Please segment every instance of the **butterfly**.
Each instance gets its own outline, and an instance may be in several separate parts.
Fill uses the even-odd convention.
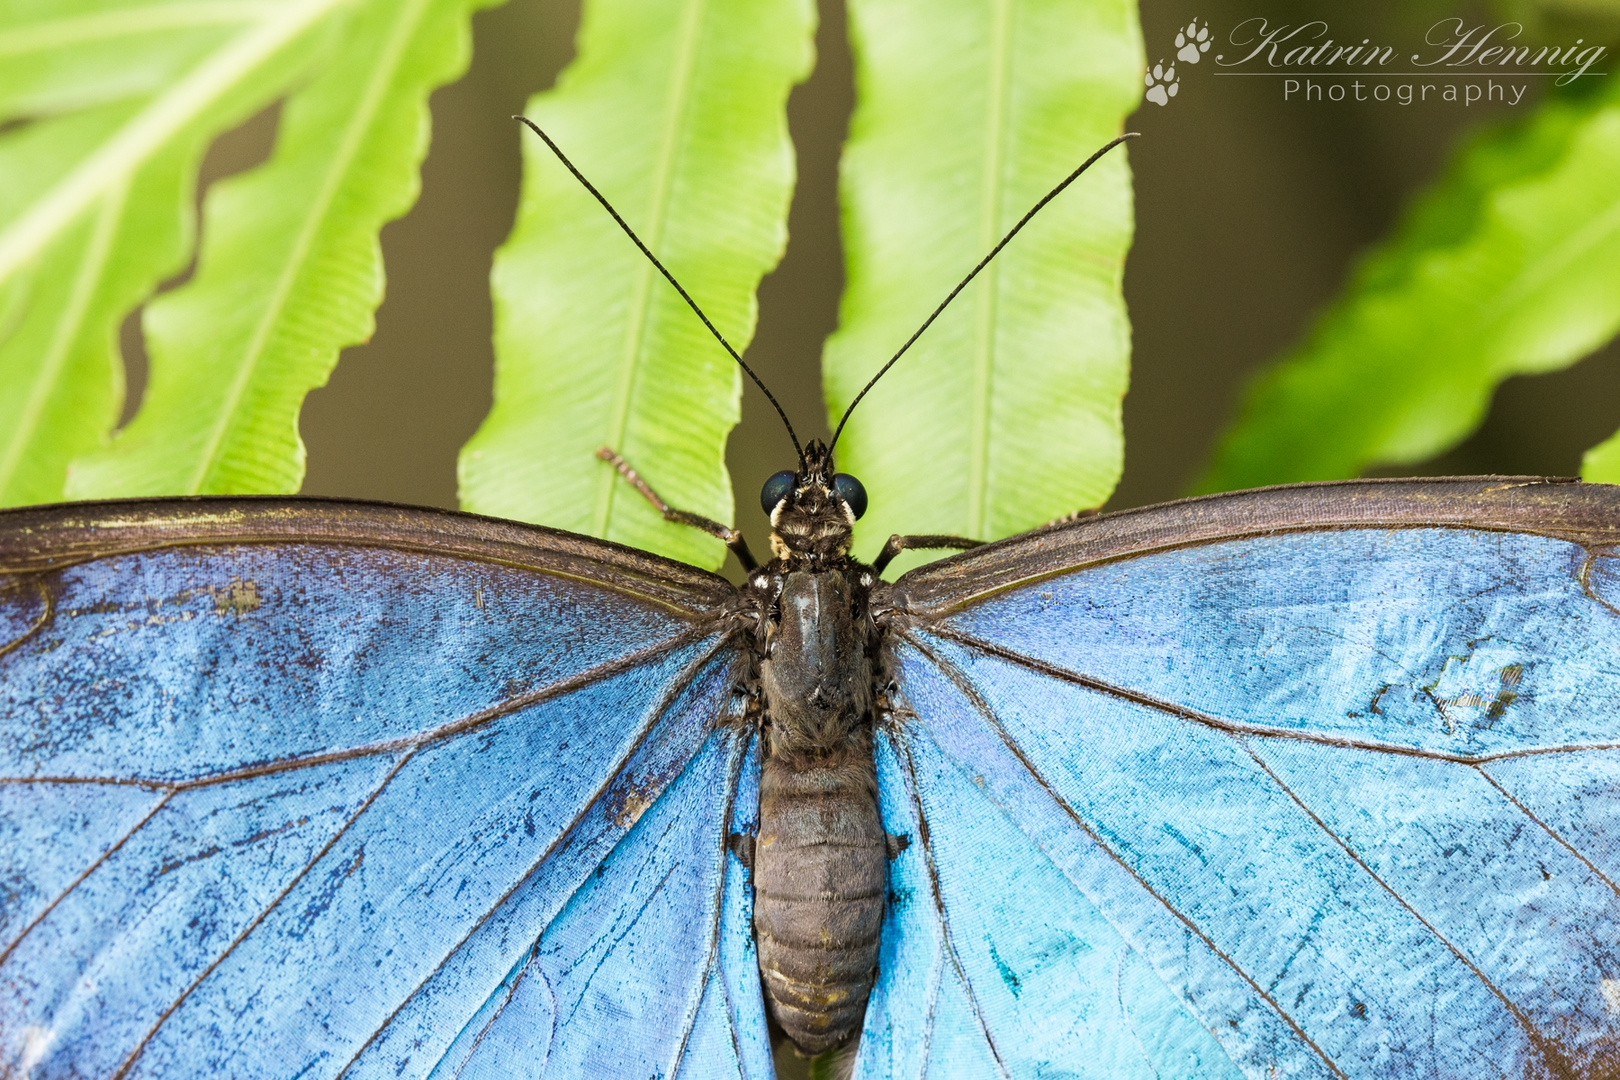
[[[0,1069],[25,1077],[770,1077],[773,1027],[809,1052],[840,1041],[856,1077],[1594,1077],[1620,1074],[1618,702],[1620,490],[1530,479],[1363,481],[1232,494],[1058,523],[883,580],[846,551],[865,493],[814,443],[764,487],[777,556],[738,584],[606,541],[471,515],[315,499],[175,499],[17,509],[0,518]]]
[[[877,975],[860,1035],[856,1076],[1441,1077],[1609,1076],[1616,1054],[1617,829],[1620,496],[1610,487],[1527,480],[1362,481],[1221,496],[1062,524],[927,565],[871,590],[888,687],[871,735],[883,828],[909,841],[888,860]],[[3,514],[0,681],[4,903],[0,908],[0,1058],[13,1076],[772,1076],[746,865],[736,838],[758,832],[761,744],[738,680],[751,661],[736,586],[708,573],[598,540],[452,513],[320,500],[196,499],[24,509]]]

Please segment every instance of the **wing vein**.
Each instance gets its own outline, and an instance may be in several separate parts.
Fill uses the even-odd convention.
[[[336,751],[314,753],[288,759],[246,766],[217,774],[181,781],[146,778],[88,777],[0,777],[0,784],[81,783],[135,786],[184,791],[378,755],[417,750],[429,744],[475,730],[501,718],[552,698],[563,696],[589,684],[618,675],[713,632],[711,627],[695,627],[653,646],[633,652],[540,687],[513,696],[425,732]],[[718,636],[716,646],[699,661],[705,661],[733,636],[729,633]]]
[[[41,600],[42,608],[40,615],[16,637],[0,645],[0,658],[18,648],[29,640],[53,620],[55,612],[55,598],[50,588],[36,575],[27,575],[25,579],[33,585]]]
[[[1535,814],[1515,797],[1494,777],[1484,767],[1475,766],[1476,770],[1506,799],[1526,817],[1580,862],[1601,881],[1613,891],[1620,895],[1620,887],[1594,863],[1578,850],[1559,833]]]
[[[690,685],[696,673],[730,641],[733,635],[727,634],[717,638],[711,648],[696,658],[668,685],[634,739],[616,761],[604,780],[552,843],[484,913],[424,976],[377,1027],[337,1073],[335,1080],[341,1080],[359,1059],[392,1024],[399,1014],[488,921],[557,851],[576,830],[617,780],[682,692]],[[549,921],[536,937],[537,944],[550,925]],[[557,911],[565,909],[568,901],[564,900]]]
[[[417,752],[413,749],[403,754],[370,794],[321,849],[312,856],[299,871],[275,897],[187,987],[163,1012],[113,1075],[111,1080],[123,1080],[161,1028],[191,995],[264,921],[366,812]]]
[[[458,1080],[489,1033],[514,998],[522,982],[528,977],[530,969],[538,959],[540,942],[538,937],[530,948],[523,967],[506,991],[503,1001],[482,1027],[465,1056],[452,1075],[452,1080]],[[443,1062],[445,1056],[441,1056],[434,1069],[430,1071],[429,1075],[437,1071],[438,1064]],[[446,1050],[446,1057],[454,1045],[454,1041]]]
[[[918,837],[923,853],[934,909],[940,930],[942,950],[956,972],[982,1034],[1001,1074],[1007,1080],[1013,1079],[990,1031],[982,1010],[955,947],[948,914],[944,904],[931,838],[931,834],[922,803],[913,760],[903,732],[901,737],[894,739],[893,744],[905,770],[908,790],[918,822]]]
[[[1105,855],[1123,870],[1251,989],[1338,1078],[1349,1079],[1326,1052],[1303,1029],[1296,1020],[1196,923],[1136,871],[1075,809],[1042,774],[1004,727],[994,711],[962,672],[908,632],[904,639],[935,664],[968,700],[1003,744],[1047,796]],[[1067,872],[1054,861],[1053,865],[1067,877]]]
[[[1130,1013],[1124,1001],[1123,990],[1123,980],[1125,963],[1132,950],[1128,944],[1122,944],[1115,966],[1114,991],[1115,1002],[1122,1020],[1143,1061],[1153,1074],[1154,1080],[1163,1080],[1142,1037],[1135,1019]]]
[[[662,892],[679,868],[678,864],[672,864],[664,873],[628,922],[615,922],[616,933],[597,957],[589,975],[584,981],[587,986],[593,982],[614,951],[636,928],[652,903]],[[584,1003],[584,994],[573,999],[567,1018],[559,1018],[559,1026],[567,1026],[572,1023],[577,1011]],[[656,843],[660,843],[676,828],[676,823],[672,822],[665,825]],[[598,937],[597,944],[606,939]],[[570,970],[579,964],[571,965]]]
[[[1462,963],[1489,992],[1499,1000],[1526,1032],[1531,1042],[1546,1061],[1554,1075],[1567,1075],[1568,1063],[1549,1046],[1527,1016],[1520,1010],[1482,969],[1432,923],[1421,914],[1384,879],[1347,841],[1336,833],[1242,738],[1234,739],[1279,789],[1304,812],[1321,832],[1341,848],[1347,856],[1402,908]]]
[[[1472,754],[1439,751],[1314,732],[1282,730],[1272,727],[1220,718],[1139,691],[1113,684],[1098,678],[1068,670],[955,629],[941,625],[929,627],[926,632],[1021,667],[1032,672],[1151,709],[1230,735],[1285,740],[1468,765],[1474,765],[1551,754],[1620,749],[1620,743],[1571,744]],[[907,641],[922,649],[919,636],[909,628],[899,633]],[[924,650],[940,664],[933,650]]]
[[[58,905],[70,895],[93,873],[124,846],[126,842],[144,827],[172,798],[175,793],[172,789],[165,792],[162,797],[141,819],[82,872],[30,922],[0,954],[0,966],[4,965],[15,950],[28,935],[45,920]]]
[[[942,987],[945,962],[943,950],[931,966],[928,993],[928,999],[921,1048],[921,1070],[918,1080],[926,1080],[933,1036],[935,1031],[940,993]]]
[[[683,1025],[681,1039],[667,1074],[673,1080],[678,1080],[683,1059],[702,1007],[708,984],[714,972],[719,952],[720,925],[722,920],[728,867],[726,863],[731,817],[746,744],[744,740],[734,739],[730,754],[725,804],[718,848],[719,865],[718,880],[713,898],[713,910],[708,933],[708,942],[702,976],[699,980],[695,996]],[[732,1035],[735,1044],[736,1036],[733,1028]]]

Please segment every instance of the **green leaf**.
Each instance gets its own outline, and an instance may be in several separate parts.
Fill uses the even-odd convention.
[[[0,7],[0,506],[61,499],[69,459],[103,443],[122,409],[123,375],[116,344],[119,322],[158,285],[184,267],[192,246],[192,194],[200,158],[210,140],[274,98],[302,73],[349,0],[287,0],[268,4],[211,0],[141,4],[106,0],[34,0]]]
[[[1461,151],[1444,177],[1418,201],[1389,239],[1363,259],[1343,293],[1303,343],[1251,383],[1239,419],[1223,439],[1199,490],[1214,491],[1285,482],[1350,477],[1374,464],[1419,462],[1461,441],[1484,419],[1494,387],[1508,376],[1562,369],[1602,345],[1620,326],[1620,92],[1609,89],[1581,100],[1551,100],[1528,123],[1488,133]]]
[[[833,423],[849,401],[940,301],[1034,202],[1120,128],[1141,99],[1143,56],[1135,5],[1129,0],[948,0],[922,5],[899,0],[852,0],[850,11],[858,100],[841,170],[847,279],[839,330],[825,348],[825,381]],[[891,533],[950,533],[996,539],[1106,500],[1122,466],[1121,402],[1128,378],[1129,325],[1121,293],[1122,268],[1132,233],[1130,176],[1123,148],[1109,154],[1044,210],[956,301],[863,401],[837,445],[839,467],[863,479],[873,508],[859,526],[858,541],[872,550]]]
[[[1583,456],[1580,472],[1581,478],[1589,482],[1616,484],[1620,482],[1620,431],[1608,439],[1589,450]]]
[[[594,454],[603,445],[617,450],[675,507],[729,523],[733,506],[722,452],[727,433],[739,417],[739,371],[677,295],[539,140],[524,133],[525,178],[517,222],[494,265],[496,373],[494,408],[459,458],[461,504],[472,511],[537,522],[618,541],[714,568],[725,554],[717,539],[668,522]],[[795,168],[784,115],[787,92],[811,67],[814,12],[808,0],[590,0],[584,12],[577,56],[553,91],[534,98],[529,111],[684,285],[739,352],[753,334],[756,283],[781,257]]]
[[[74,498],[143,494],[295,492],[304,477],[304,450],[296,424],[304,395],[325,382],[342,348],[369,339],[384,288],[378,230],[410,209],[419,191],[418,169],[429,139],[428,93],[462,73],[470,55],[470,11],[490,0],[367,0],[352,6],[320,74],[286,100],[274,155],[264,166],[214,186],[206,199],[202,247],[194,279],[149,304],[143,319],[151,362],[148,389],[139,414],[105,451],[75,459],[66,491]]]

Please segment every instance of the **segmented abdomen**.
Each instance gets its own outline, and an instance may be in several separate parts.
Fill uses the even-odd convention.
[[[833,1048],[859,1032],[875,974],[886,887],[886,841],[876,798],[872,761],[792,769],[776,761],[766,761],[760,784],[760,831],[755,848],[755,930],[762,981],[773,1016],[802,1052],[814,1054]]]

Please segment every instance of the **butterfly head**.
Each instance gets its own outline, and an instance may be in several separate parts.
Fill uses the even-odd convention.
[[[849,474],[836,473],[829,448],[815,439],[803,449],[798,470],[777,472],[766,481],[761,493],[761,502],[772,523],[772,548],[778,558],[836,559],[848,555],[854,522],[866,512],[867,496],[861,482]]]

